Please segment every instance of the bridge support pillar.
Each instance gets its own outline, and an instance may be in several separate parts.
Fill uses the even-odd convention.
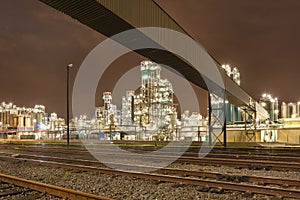
[[[247,137],[247,142],[256,142],[256,112],[255,108],[251,107],[247,107],[243,108],[244,112],[245,129],[246,139]]]
[[[225,147],[227,142],[226,129],[225,108],[225,95],[222,97],[212,93],[208,93],[208,129],[209,138],[208,136],[209,141],[208,141],[210,146],[214,145],[217,142],[221,143]],[[221,137],[223,133],[223,139],[222,141]]]

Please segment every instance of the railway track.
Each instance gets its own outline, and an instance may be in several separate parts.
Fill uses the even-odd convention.
[[[260,163],[256,165],[251,161],[252,164],[249,164],[249,161],[241,163],[233,162],[232,164],[232,160],[224,159],[223,160],[217,159],[218,160],[212,159],[206,159],[202,158],[200,160],[204,160],[205,163],[208,162],[208,164],[213,165],[211,164],[220,165],[220,161],[226,164],[231,165],[235,167],[239,167],[243,165],[247,168],[254,170],[264,169],[265,170],[271,170],[273,166],[274,169],[279,168],[283,170],[285,170],[288,168],[287,165],[292,165],[293,169],[298,166],[293,166],[293,163],[291,163],[275,162],[275,168],[272,164],[274,164],[274,163],[267,162],[268,165],[267,165],[263,167]],[[41,156],[37,155],[23,154],[16,154],[0,153],[1,154],[5,156],[15,156],[19,158],[30,159],[40,160],[51,161],[57,161],[61,162],[70,163],[80,164],[93,166],[98,165],[98,167],[100,163],[100,162],[96,160],[78,159],[66,158],[41,155]],[[180,161],[184,163],[188,162],[188,163],[192,162],[196,162],[192,164],[199,164],[199,160],[199,159],[194,160],[189,158],[184,157],[186,158],[179,158]],[[156,171],[158,169],[152,168]],[[225,163],[225,162],[229,162],[230,163]],[[100,165],[101,166],[103,166],[103,164]]]
[[[182,156],[179,158],[175,157],[174,160],[179,163],[193,164],[198,165],[203,165],[220,166],[220,165],[233,167],[246,168],[253,170],[267,170],[267,171],[271,170],[286,171],[286,170],[293,171],[300,171],[300,162],[288,162],[278,161],[260,160],[248,159],[232,158],[214,157],[212,158],[208,157],[202,158]],[[157,162],[172,158],[175,156],[166,155],[152,156],[153,155],[137,154],[133,155],[129,153],[119,153],[103,152],[96,155],[104,156],[110,159],[122,159],[126,158],[126,160],[132,159],[133,161],[138,159],[145,160],[150,159]]]
[[[298,151],[293,152],[280,150],[280,151],[272,149],[244,149],[228,148],[226,149],[214,149],[205,157],[216,158],[223,158],[242,159],[265,160],[273,161],[296,162],[300,162],[299,153]],[[1,145],[0,149],[13,150],[25,151],[38,152],[46,152],[44,151],[58,152],[62,154],[71,154],[75,153],[78,155],[85,155],[89,152],[82,146],[78,147],[74,147],[58,146],[54,146],[19,145],[15,146],[9,145]],[[131,146],[127,147],[120,147],[127,150],[137,153],[143,153],[156,150],[160,148],[150,146]],[[192,157],[199,157],[199,149],[195,148],[193,149],[188,149],[188,151],[183,154],[183,156]],[[172,152],[170,147],[170,149],[170,155]],[[103,150],[103,147],[100,148]]]
[[[251,176],[247,175],[232,174],[218,173],[214,172],[196,171],[185,170],[170,168],[164,168],[164,169],[141,165],[139,166],[138,165],[134,166],[135,169],[142,168],[140,169],[150,168],[146,171],[153,171],[161,173],[171,174],[175,174],[185,176],[192,176],[199,177],[212,178],[218,180],[225,180],[235,182],[256,182],[262,184],[284,185],[285,186],[295,186],[300,187],[300,180],[283,179],[268,177]],[[83,166],[104,167],[106,166],[98,161],[74,159],[70,159],[58,157],[42,156],[19,154],[17,158],[29,159],[39,161],[45,161],[62,162],[71,164],[75,164]],[[133,166],[120,163],[109,163],[110,166],[121,167],[123,168],[127,166],[129,170]],[[6,156],[12,156],[11,154]]]
[[[192,164],[201,165],[212,165],[217,166],[221,165],[234,167],[245,168],[256,170],[277,170],[284,171],[288,170],[293,171],[300,171],[300,158],[295,156],[295,157],[272,156],[266,155],[257,155],[221,154],[217,154],[213,153],[204,158],[198,159],[198,153],[187,152],[187,153],[180,157],[176,162]],[[53,147],[47,148],[27,148],[17,147],[11,151],[18,153],[25,151],[35,153],[35,154],[39,152],[48,155],[52,155],[58,153],[63,156],[68,157],[71,153],[72,157],[81,158],[92,158],[92,157],[87,150],[80,152],[76,152],[76,148],[72,148],[72,150],[66,149],[67,148],[61,149],[62,148],[57,149]],[[98,155],[102,154],[107,156],[116,157],[124,157],[129,158],[136,157],[136,155],[130,155],[130,153],[119,154],[115,153],[99,152]],[[141,157],[159,161],[161,159],[168,158],[172,158],[171,154],[166,153],[158,157],[142,154],[141,153]]]
[[[47,193],[53,196],[48,198],[54,199],[54,197],[58,197],[62,199],[68,198],[66,199],[83,200],[109,200],[109,198],[73,190],[65,188],[47,184],[21,178],[4,174],[0,174],[0,180],[2,184],[1,188],[0,197],[7,197],[13,198],[12,195],[20,195],[13,199],[24,200],[30,200],[30,199],[34,200],[43,197]],[[30,194],[26,194],[30,192]]]
[[[7,183],[0,181],[0,198],[5,199],[10,199],[29,200],[33,200],[41,198],[46,195],[45,194],[40,192],[34,191],[30,189],[22,187],[17,186],[13,184]],[[55,198],[54,196],[53,200]]]
[[[269,177],[247,176],[242,176],[234,174],[222,174],[209,172],[193,171],[173,169],[168,168],[166,169],[158,169],[157,173],[144,173],[132,172],[118,171],[106,168],[101,167],[89,166],[51,161],[32,159],[5,157],[2,156],[1,159],[5,159],[24,160],[28,163],[28,162],[41,165],[65,168],[78,170],[85,171],[98,172],[106,174],[119,175],[125,176],[145,179],[150,180],[163,181],[167,182],[200,186],[204,187],[204,190],[208,190],[211,188],[216,188],[220,190],[231,190],[252,193],[272,195],[280,197],[299,198],[300,200],[300,189],[289,189],[280,187],[268,186],[264,186],[264,184],[277,185],[286,187],[291,186],[299,187],[300,183],[298,180],[293,180],[274,178]],[[260,183],[262,185],[255,185],[254,182]],[[85,162],[83,159],[77,162]],[[148,166],[138,166],[144,168]],[[115,163],[116,166],[121,164]],[[63,158],[58,158],[59,161]],[[211,178],[209,179],[202,179],[204,178]]]
[[[210,153],[215,154],[213,153],[220,154],[230,154],[259,155],[278,156],[293,157],[297,157],[300,152],[300,148],[290,148],[286,149],[270,148],[253,147],[245,148],[236,148],[228,147],[226,148],[213,148]],[[25,150],[26,149],[48,149],[60,151],[61,150],[65,150],[66,148],[70,151],[76,151],[77,153],[86,152],[85,145],[70,146],[68,147],[65,145],[41,144],[28,144],[24,145],[20,144],[1,144],[0,149],[8,149],[17,148]],[[118,143],[113,145],[115,145],[125,149],[125,150],[142,151],[154,151],[159,149],[164,146],[158,146],[150,145],[150,146],[145,143],[145,146],[138,145],[138,143],[133,143],[137,146],[133,146],[126,144]],[[198,153],[201,146],[195,146],[188,149],[186,153]],[[102,147],[108,144],[106,143],[96,143],[96,145],[101,145]],[[177,148],[179,147],[173,146],[172,148]]]

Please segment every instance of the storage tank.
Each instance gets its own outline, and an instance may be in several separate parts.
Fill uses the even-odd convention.
[[[288,110],[287,108],[288,112],[288,118],[296,118],[297,116],[297,107],[296,103],[289,103],[288,106]]]
[[[272,121],[276,121],[274,120],[275,118],[274,114],[275,106],[275,100],[274,99],[270,99],[269,104],[269,108],[270,120]]]
[[[26,115],[24,119],[25,123],[25,127],[31,127],[31,120],[30,116],[27,115],[27,117]]]
[[[297,117],[300,117],[300,102],[297,102]]]
[[[233,120],[234,122],[238,122],[242,121],[241,118],[242,120],[241,116],[241,112],[239,108],[237,106],[233,105],[232,104],[233,108]]]
[[[288,117],[287,112],[287,106],[285,102],[282,102],[281,107],[281,118],[287,118]]]
[[[18,122],[17,126],[20,127],[24,127],[24,117],[21,115],[19,115],[18,118]]]
[[[279,118],[279,107],[278,100],[279,99],[275,98],[274,107],[274,121],[277,122]]]
[[[231,104],[228,102],[226,102],[226,122],[229,123],[233,123],[233,109],[232,104]]]
[[[259,103],[262,107],[266,109],[267,113],[268,112],[270,117],[270,121],[278,121],[279,109],[278,103],[278,99],[276,98],[274,98],[269,94],[264,93],[260,99]],[[283,118],[285,118],[286,109],[285,106],[287,106],[283,103],[282,109],[284,109],[283,114]]]

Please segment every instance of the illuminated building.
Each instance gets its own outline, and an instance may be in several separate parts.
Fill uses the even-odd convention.
[[[122,97],[122,104],[121,117],[122,115],[121,121],[122,125],[133,125],[134,123],[134,117],[135,119],[134,110],[134,98],[135,96],[134,91],[127,91],[125,96]]]
[[[226,75],[232,79],[233,81],[239,85],[240,85],[241,81],[240,80],[240,73],[238,69],[235,67],[233,68],[232,69],[230,65],[222,65],[221,68],[225,71]]]
[[[14,135],[14,137],[21,139],[32,139],[36,138],[37,139],[41,137],[40,133],[38,137],[33,136],[38,133],[45,132],[49,133],[49,131],[61,131],[65,124],[64,119],[56,117],[58,114],[52,113],[50,118],[45,111],[45,106],[41,105],[37,105],[33,108],[18,107],[11,103],[7,103],[3,102],[0,106],[0,127],[1,133],[8,133]],[[29,136],[31,137],[26,137]]]
[[[290,102],[287,104],[284,102],[282,102],[281,107],[281,119],[279,120],[284,126],[285,127],[289,128],[296,127],[300,127],[300,102]]]
[[[267,110],[270,116],[270,118],[269,120],[273,122],[278,122],[279,114],[279,107],[278,100],[277,98],[273,98],[270,94],[266,94],[266,93],[262,95],[259,102],[261,106]]]
[[[177,116],[176,109],[173,104],[173,97],[174,93],[172,85],[169,81],[165,79],[161,79],[160,75],[161,67],[155,63],[148,61],[143,61],[141,64],[141,77],[142,81],[140,90],[139,94],[135,95],[134,102],[134,120],[135,124],[142,126],[147,126],[155,128],[161,127],[169,124],[169,128],[174,128],[174,123]]]
[[[129,133],[133,132],[141,137],[151,138],[153,136],[159,137],[162,139],[174,139],[179,137],[179,132],[183,129],[181,136],[187,135],[194,130],[190,128],[186,128],[192,126],[198,130],[196,126],[203,126],[201,114],[194,113],[190,116],[186,115],[184,117],[185,122],[182,123],[178,120],[176,107],[173,100],[174,93],[172,85],[167,79],[161,79],[161,67],[156,63],[149,61],[142,61],[140,66],[141,86],[135,91],[131,90],[126,92],[125,96],[122,97],[121,102],[121,111],[117,110],[116,105],[112,105],[112,97],[110,92],[104,92],[103,95],[104,106],[96,108],[95,115],[98,121],[100,128],[105,132],[109,132],[117,130]]]
[[[97,107],[95,113],[96,118],[99,128],[104,132],[109,132],[110,134],[112,133],[110,132],[119,130],[118,125],[120,125],[121,116],[120,118],[121,113],[118,109],[117,111],[117,106],[113,104],[112,103],[112,97],[111,92],[104,92],[103,94],[103,98],[104,106],[100,107]],[[92,119],[90,122],[89,120],[90,125],[92,126],[95,124]],[[112,137],[111,135],[109,136]]]
[[[174,93],[172,85],[167,79],[162,79],[160,75],[161,67],[157,64],[153,62],[149,61],[142,61],[140,66],[141,78],[141,85],[140,89],[136,93],[135,95],[133,91],[127,91],[126,95],[122,99],[122,116],[121,120],[123,124],[129,125],[130,124],[135,125],[141,127],[145,127],[146,130],[153,131],[160,130],[166,132],[167,130],[169,135],[171,135],[174,133],[176,124],[177,117],[177,113],[176,109],[174,105],[173,98]]]

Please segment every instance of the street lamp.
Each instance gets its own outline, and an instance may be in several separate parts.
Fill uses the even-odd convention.
[[[69,146],[70,139],[70,135],[69,122],[69,71],[71,67],[72,69],[73,65],[74,64],[68,64],[67,67],[67,117],[66,121],[67,125],[67,145]]]

